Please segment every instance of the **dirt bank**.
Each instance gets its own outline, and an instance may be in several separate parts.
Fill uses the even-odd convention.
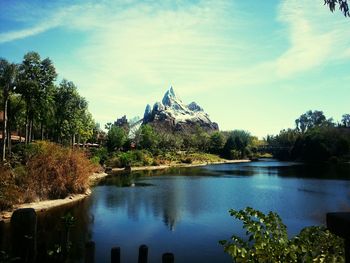
[[[85,194],[79,194],[71,195],[63,199],[47,200],[39,201],[30,203],[26,203],[18,205],[15,205],[11,211],[6,211],[0,212],[0,221],[9,222],[11,217],[14,210],[22,208],[33,208],[37,213],[41,213],[53,208],[77,202],[83,199],[91,194],[90,188]],[[161,170],[170,168],[175,167],[198,167],[208,165],[230,163],[237,163],[248,162],[251,160],[225,160],[218,162],[211,162],[186,164],[182,163],[178,163],[166,165],[152,166],[131,167],[131,171]],[[91,184],[107,176],[107,173],[101,172],[103,173],[95,173],[90,176]],[[113,168],[112,171],[115,172],[122,172],[126,170],[123,168]]]

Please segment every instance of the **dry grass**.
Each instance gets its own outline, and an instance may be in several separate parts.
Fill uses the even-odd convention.
[[[76,149],[66,148],[59,145],[47,142],[40,142],[35,145],[39,148],[34,155],[29,157],[26,165],[29,188],[37,195],[39,199],[46,199],[63,198],[70,194],[78,193],[82,193],[87,190],[89,181],[89,175],[94,171],[94,167],[82,151]]]
[[[10,168],[10,167],[1,164],[0,167],[0,211],[5,210],[12,207],[12,205],[21,201],[21,198],[22,194],[19,187],[16,184],[14,175]]]
[[[50,142],[38,142],[29,146],[25,151],[25,166],[19,165],[13,169],[5,165],[0,165],[0,211],[11,208],[15,204],[34,201],[50,199],[64,198],[71,194],[85,193],[89,186],[89,177],[96,169],[96,165],[92,164],[83,151],[76,149],[67,148]]]

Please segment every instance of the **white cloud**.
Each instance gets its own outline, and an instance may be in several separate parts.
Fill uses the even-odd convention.
[[[41,33],[55,27],[87,32],[87,40],[75,55],[75,61],[62,62],[58,64],[58,72],[63,76],[74,81],[78,86],[84,89],[84,94],[91,103],[93,114],[105,121],[113,110],[123,111],[120,115],[131,112],[142,115],[143,105],[160,99],[165,88],[171,84],[186,98],[190,98],[195,93],[199,101],[205,101],[211,99],[200,94],[219,94],[217,98],[227,105],[230,98],[221,94],[233,94],[248,89],[257,90],[262,86],[268,84],[272,86],[280,81],[292,79],[326,64],[344,60],[350,56],[349,39],[349,21],[340,16],[333,15],[322,5],[322,1],[307,0],[302,3],[298,0],[283,0],[278,7],[277,14],[276,28],[272,27],[269,37],[273,48],[277,47],[279,52],[273,52],[255,40],[254,35],[261,30],[259,16],[248,22],[242,19],[242,12],[232,0],[212,1],[201,1],[191,4],[186,1],[163,1],[162,4],[149,1],[145,2],[125,1],[105,1],[97,4],[87,2],[53,11],[31,28],[0,34],[0,43],[11,41]],[[216,108],[210,115],[222,115]],[[272,37],[278,35],[278,41]]]

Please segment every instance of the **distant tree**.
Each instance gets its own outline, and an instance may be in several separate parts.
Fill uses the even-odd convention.
[[[109,122],[105,124],[105,129],[108,130],[112,127],[112,123],[110,122]]]
[[[225,144],[225,138],[223,134],[220,132],[219,131],[212,133],[210,136],[210,145],[209,147],[211,152],[214,153],[218,154],[221,153]]]
[[[145,149],[153,151],[157,147],[158,143],[157,133],[156,133],[151,125],[147,124],[146,125],[142,125],[137,133],[136,137],[137,139],[137,143],[139,148]]]
[[[324,0],[324,4],[328,6],[330,9],[333,13],[338,5],[340,11],[344,14],[345,17],[350,17],[349,8],[347,1],[348,0]]]
[[[343,126],[346,127],[350,127],[350,114],[345,114],[342,116],[342,120],[341,121]]]
[[[317,111],[319,110],[312,111],[310,110],[303,114],[297,119],[295,121],[296,126],[297,130],[303,133],[310,129],[314,127],[327,126],[334,126],[334,124],[333,119],[326,119],[326,118],[322,111]]]
[[[165,151],[172,151],[179,150],[183,144],[183,139],[179,134],[167,132],[165,131],[159,131],[157,132],[158,136],[158,148]]]
[[[115,125],[112,125],[107,134],[107,147],[109,151],[120,150],[125,143],[127,139],[127,136],[124,129]]]
[[[7,136],[8,128],[7,126],[8,122],[8,104],[10,96],[10,94],[13,90],[15,86],[16,77],[17,75],[17,67],[15,64],[11,63],[4,59],[0,59],[0,88],[2,89],[3,109],[3,123],[2,140],[2,144],[1,157],[2,161],[5,161],[6,157],[6,142],[8,135]],[[11,136],[10,139],[11,141]]]
[[[230,134],[224,146],[223,151],[223,155],[227,158],[233,159],[242,158],[246,158],[248,154],[248,147],[251,143],[252,142],[252,138],[251,134],[247,131],[241,130],[235,130],[230,133]]]

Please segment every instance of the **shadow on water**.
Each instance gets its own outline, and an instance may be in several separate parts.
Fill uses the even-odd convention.
[[[91,226],[94,222],[93,216],[89,215],[89,208],[91,203],[88,197],[87,199],[71,204],[56,208],[53,208],[48,211],[37,212],[37,258],[36,262],[58,262],[56,261],[48,255],[50,251],[58,252],[58,245],[65,244],[66,234],[65,226],[62,221],[62,217],[63,217],[69,214],[74,217],[75,221],[69,234],[71,243],[72,245],[69,254],[69,262],[81,262],[83,255],[85,243],[91,238]],[[11,245],[12,240],[11,237],[11,224],[1,222],[0,229],[0,250],[2,250],[11,255],[12,248]]]
[[[227,213],[229,208],[241,209],[249,205],[266,212],[272,210],[279,213],[293,234],[298,233],[303,226],[321,223],[326,212],[349,207],[350,194],[348,188],[350,176],[350,164],[340,165],[305,165],[271,160],[247,163],[214,165],[188,168],[172,168],[164,170],[139,171],[128,174],[111,174],[97,183],[90,197],[78,203],[39,214],[38,223],[38,247],[42,252],[51,249],[62,239],[62,226],[59,218],[69,212],[76,218],[77,222],[71,232],[72,249],[71,254],[72,262],[81,262],[85,242],[90,239],[96,240],[96,254],[97,262],[109,262],[109,249],[116,244],[122,245],[123,257],[122,262],[136,262],[135,253],[141,242],[147,244],[152,250],[150,262],[160,261],[152,255],[160,255],[165,249],[175,253],[176,262],[232,262],[216,243],[234,231],[241,233],[241,224],[234,225]],[[0,227],[0,248],[8,246],[9,229],[8,225]]]
[[[152,186],[152,184],[141,182],[139,180],[140,177],[145,176],[140,173],[111,173],[106,177],[101,180],[97,183],[97,186],[108,185],[108,186],[123,187],[137,187]]]

